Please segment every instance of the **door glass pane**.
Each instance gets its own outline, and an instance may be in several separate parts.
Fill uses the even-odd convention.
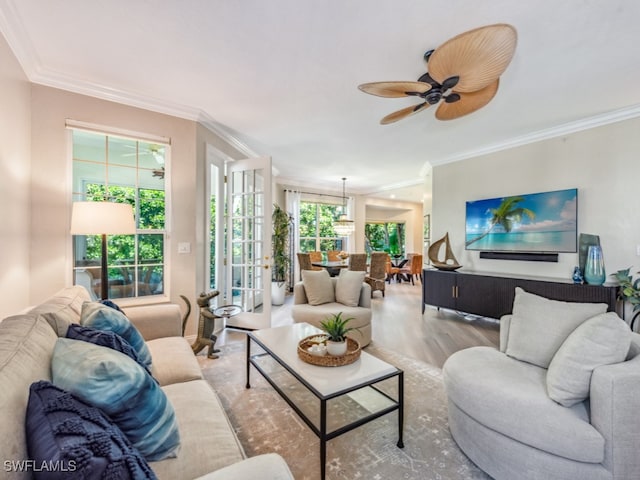
[[[264,173],[260,170],[233,171],[231,185],[231,220],[232,234],[231,249],[233,297],[233,303],[240,305],[245,312],[256,312],[262,308],[262,294],[261,290],[264,286],[263,271],[264,254],[262,246],[262,236],[264,232],[264,221],[262,217],[264,213]]]
[[[219,200],[221,192],[219,192],[219,181],[220,179],[219,166],[212,164],[210,170],[210,185],[209,208],[209,285],[210,289],[219,289],[217,281],[218,281],[216,274],[217,268],[217,255],[222,252],[217,251],[218,240],[217,209],[222,204]]]

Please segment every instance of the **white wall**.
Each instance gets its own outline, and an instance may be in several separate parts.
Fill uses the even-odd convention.
[[[578,260],[578,254],[559,254],[559,263],[550,263],[479,259],[479,252],[464,251],[465,201],[578,187],[578,232],[599,235],[603,249],[607,273],[632,266],[634,271],[640,270],[640,257],[636,256],[636,245],[640,245],[640,208],[638,198],[640,179],[640,119],[632,119],[496,153],[433,168],[432,240],[438,239],[448,231],[454,253],[464,268],[484,271],[517,273],[558,278],[569,278]]]
[[[30,143],[31,135],[30,84],[2,35],[0,35],[0,144],[0,319],[21,310],[29,304],[30,277],[29,273],[30,193]]]

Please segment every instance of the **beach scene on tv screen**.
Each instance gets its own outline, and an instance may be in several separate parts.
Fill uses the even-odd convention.
[[[469,250],[527,252],[577,252],[577,189],[562,190],[466,202],[466,229],[465,248]]]

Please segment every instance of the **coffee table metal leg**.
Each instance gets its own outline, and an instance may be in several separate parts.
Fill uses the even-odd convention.
[[[247,389],[251,388],[250,383],[250,354],[251,356],[250,349],[251,339],[249,335],[247,335],[246,357],[246,387]]]
[[[321,400],[320,425],[320,458],[321,476],[321,480],[325,480],[326,468],[326,419],[326,410],[327,406],[326,404],[326,400]]]
[[[400,448],[404,448],[403,437],[404,398],[404,381],[403,376],[404,372],[402,370],[398,376],[398,401],[399,405],[398,410],[398,419],[399,439],[396,445]]]

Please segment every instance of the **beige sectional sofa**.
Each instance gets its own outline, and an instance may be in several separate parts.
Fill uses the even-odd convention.
[[[142,334],[152,355],[153,363],[152,372],[174,408],[180,434],[180,448],[177,457],[148,463],[159,479],[245,479],[254,478],[259,471],[260,478],[282,480],[293,478],[284,460],[276,454],[269,454],[247,459],[216,394],[204,379],[189,344],[181,335],[181,314],[177,305],[155,305],[128,309],[124,312]],[[0,444],[0,456],[5,462],[4,468],[0,470],[0,478],[31,478],[32,471],[16,472],[6,466],[7,461],[20,461],[28,458],[25,428],[25,417],[30,385],[40,380],[51,380],[51,359],[58,336],[64,336],[68,325],[79,322],[82,304],[91,300],[85,288],[77,286],[65,289],[43,303],[24,313],[6,318],[0,323],[0,415],[2,421]]]

